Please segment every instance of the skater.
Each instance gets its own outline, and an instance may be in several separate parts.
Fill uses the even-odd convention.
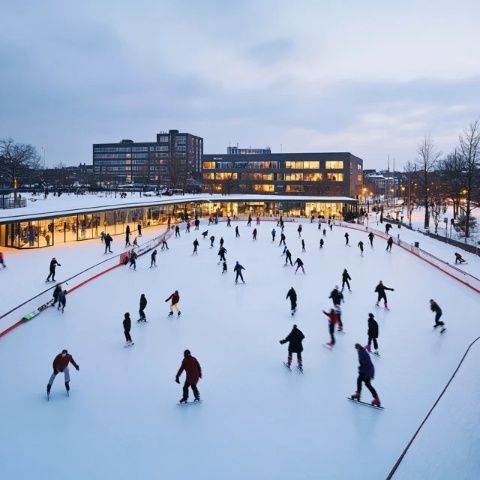
[[[154,250],[151,255],[151,263],[150,268],[156,267],[156,263],[157,249],[154,249]]]
[[[60,290],[59,294],[58,295],[58,310],[61,310],[63,314],[66,304],[66,300],[67,290]]]
[[[125,346],[129,346],[133,345],[132,339],[130,335],[131,327],[131,320],[129,312],[126,312],[124,315],[123,326],[126,342]]]
[[[393,238],[390,236],[387,241],[387,244],[386,251],[391,251],[393,243]]]
[[[225,273],[227,273],[227,262],[224,260],[222,264],[222,276]]]
[[[236,238],[239,238],[240,236],[238,225],[235,227],[235,234]]]
[[[302,229],[303,228],[301,224],[300,224],[297,229],[298,234],[299,238],[301,237]]]
[[[135,237],[133,243],[134,248],[136,245],[138,248],[138,237]]]
[[[257,230],[255,227],[254,230],[252,232],[252,239],[255,241],[257,238]]]
[[[141,221],[138,221],[137,228],[139,238],[140,237],[142,237],[142,225]]]
[[[324,309],[323,312],[328,318],[328,326],[330,337],[331,338],[330,342],[327,342],[326,345],[331,348],[336,344],[334,332],[335,332],[335,326],[337,322],[337,316],[334,309],[332,307],[328,313]]]
[[[49,397],[52,385],[57,374],[63,372],[64,374],[65,387],[68,395],[70,388],[69,384],[70,380],[69,369],[68,365],[71,363],[78,372],[79,370],[79,366],[68,352],[65,348],[64,350],[55,357],[53,363],[53,372],[48,382],[47,387],[47,400]]]
[[[203,239],[205,240],[208,234],[208,230],[207,230],[203,232],[202,233]]]
[[[295,270],[295,275],[299,269],[300,268],[301,268],[303,273],[305,274],[304,264],[302,260],[299,258],[298,257],[294,263],[297,266]]]
[[[194,249],[192,255],[198,255],[198,247],[199,243],[197,238],[196,238],[193,243]]]
[[[379,335],[379,329],[377,321],[374,319],[374,315],[371,313],[368,314],[368,342],[366,348],[370,353],[371,349],[371,344],[373,340],[374,352],[377,355],[379,355],[378,348],[378,344],[377,340]]]
[[[242,274],[242,270],[246,270],[245,269],[237,260],[234,269],[235,274],[236,272],[235,283],[236,285],[238,282],[239,277],[245,285],[245,282]]]
[[[0,263],[4,269],[5,267],[6,269],[6,265],[4,260],[4,256],[3,252],[0,251]]]
[[[219,255],[220,259],[219,261],[226,261],[225,254],[228,251],[222,246],[221,246],[218,252],[218,257]]]
[[[187,221],[186,226],[186,232],[189,233],[190,233],[191,224],[190,221]]]
[[[322,249],[324,245],[324,241],[323,238],[321,238],[319,244],[319,248]]]
[[[364,245],[362,241],[359,241],[358,244],[358,246],[361,252],[361,256],[363,256],[364,249]]]
[[[213,236],[210,236],[210,248],[213,248],[215,239],[215,236],[211,235]]]
[[[345,238],[345,245],[348,246],[349,246],[349,235],[347,231],[344,236]]]
[[[334,310],[337,317],[338,327],[338,331],[341,332],[343,331],[342,315],[341,306],[339,305],[335,305]]]
[[[286,266],[289,261],[290,263],[290,264],[293,268],[292,258],[291,253],[287,247],[285,254],[286,254],[285,264]]]
[[[276,231],[274,227],[271,232],[272,238],[272,242],[275,242]]]
[[[58,300],[60,292],[62,292],[62,289],[60,284],[57,284],[53,292],[53,297],[54,301],[52,305],[53,306],[55,306]]]
[[[333,290],[331,292],[329,298],[331,298],[334,306],[338,305],[342,304],[341,303],[344,299],[343,293],[340,291],[338,286],[335,286]]]
[[[166,240],[166,238],[165,236],[162,240],[162,243],[161,250],[165,250],[163,249],[169,250],[168,244]]]
[[[227,218],[227,227],[231,227],[231,219],[229,215]]]
[[[256,218],[256,225],[260,225],[260,218],[258,215]]]
[[[224,240],[222,236],[219,241],[220,248],[221,246],[222,248],[224,244]]]
[[[128,225],[126,226],[125,235],[125,248],[129,246],[131,246],[130,239],[130,226]]]
[[[455,253],[455,264],[462,264],[467,262],[465,260],[460,253]]]
[[[129,255],[130,265],[129,264],[129,269],[133,268],[136,272],[136,260],[138,256],[136,252],[133,250],[132,250]]]
[[[374,236],[373,232],[370,232],[368,235],[369,241],[372,248],[373,248],[373,242]]]
[[[386,295],[386,290],[393,291],[395,289],[384,286],[382,281],[379,281],[379,283],[376,287],[374,291],[378,294],[377,303],[376,301],[376,306],[379,306],[379,302],[383,299],[385,308],[388,309],[388,303]]]
[[[293,328],[287,337],[279,342],[281,344],[289,343],[288,350],[288,360],[286,365],[289,369],[291,367],[292,359],[292,354],[295,353],[297,354],[297,366],[300,371],[304,370],[303,369],[303,365],[302,356],[303,347],[302,342],[305,337],[303,333],[297,328],[297,325],[293,325]]]
[[[178,371],[175,379],[176,383],[180,384],[179,376],[185,371],[186,375],[186,379],[183,388],[183,395],[179,402],[180,403],[187,403],[189,394],[188,390],[190,386],[194,394],[195,402],[200,402],[200,394],[197,387],[198,380],[202,378],[202,372],[201,367],[197,359],[191,355],[190,349],[184,350],[184,358]]]
[[[305,240],[302,238],[301,244],[302,246],[302,252],[306,252],[305,244]]]
[[[353,400],[360,400],[361,395],[362,381],[371,393],[373,397],[371,404],[374,406],[380,407],[381,403],[377,393],[371,384],[371,380],[373,380],[374,376],[374,367],[367,351],[360,344],[356,343],[355,347],[358,353],[359,365],[359,372],[357,380],[357,387],[356,391],[350,398]]]
[[[286,241],[286,238],[283,232],[282,232],[280,236],[280,241],[278,246],[283,245],[281,244],[285,245],[286,244],[285,239]]]
[[[175,228],[175,237],[180,237],[180,229],[179,225],[176,225]]]
[[[386,223],[385,226],[385,232],[388,236],[390,229],[391,231],[392,225],[390,223]]]
[[[352,279],[351,278],[346,268],[343,272],[342,275],[342,287],[341,291],[343,292],[345,286],[345,284],[350,292],[351,292],[350,283],[348,282]]]
[[[291,313],[292,317],[295,313],[297,308],[297,296],[296,292],[292,286],[288,291],[286,297],[286,299],[290,299],[291,307]]]
[[[326,232],[327,234],[325,227],[322,232],[323,236],[326,236]]]
[[[56,266],[61,266],[61,264],[53,257],[50,263],[49,270],[49,274],[46,280],[48,282],[50,281],[50,277],[52,281],[55,281],[55,274]]]
[[[180,307],[179,302],[180,298],[178,290],[176,290],[164,301],[167,302],[171,299],[170,311],[169,316],[173,316],[175,309],[177,312],[177,317],[180,317],[181,315]]]
[[[200,221],[197,217],[194,222],[195,228],[194,230],[199,230]]]
[[[248,217],[247,226],[251,226],[252,218],[250,214]]]
[[[105,252],[103,253],[107,253],[107,249],[109,253],[112,253],[110,246],[111,246],[111,241],[112,243],[113,239],[109,233],[108,232],[105,236]]]
[[[445,332],[444,322],[439,320],[440,319],[442,315],[442,311],[438,304],[432,299],[430,299],[430,307],[431,311],[435,313],[435,321],[434,328],[437,328],[438,326],[442,326],[441,333]]]
[[[147,321],[146,319],[145,312],[144,311],[147,305],[147,300],[145,296],[146,295],[142,293],[140,298],[139,309],[139,318],[137,321],[137,322],[141,322],[141,321],[145,322]]]

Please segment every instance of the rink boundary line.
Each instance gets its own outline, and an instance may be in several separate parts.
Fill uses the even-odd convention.
[[[76,274],[61,282],[59,282],[33,297],[0,316],[0,320],[24,305],[35,299],[54,288],[58,284],[68,283],[68,281],[104,263],[118,258],[121,262],[84,280],[67,291],[67,294],[69,294],[93,280],[119,267],[124,266],[129,262],[123,262],[123,259],[128,252],[122,252],[122,253],[104,260]],[[150,240],[143,245],[144,248],[149,244],[153,245],[143,250],[141,250],[142,246],[138,247],[139,252],[138,255],[139,257],[151,251],[159,245],[163,238],[168,238],[172,235],[171,229]],[[0,331],[0,338],[1,338],[19,326],[30,321],[31,319],[26,320],[23,316],[22,318],[2,331]],[[45,305],[54,301],[51,298]]]
[[[399,457],[386,478],[386,480],[390,480],[392,479],[407,453],[410,447],[416,438],[423,426],[426,422],[452,382],[458,372],[471,348],[480,338],[479,336],[471,342],[461,359],[455,370],[451,376],[449,380],[421,423]]]

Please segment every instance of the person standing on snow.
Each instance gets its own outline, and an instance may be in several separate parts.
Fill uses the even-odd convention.
[[[55,274],[56,266],[61,266],[61,264],[53,257],[50,263],[49,270],[49,274],[46,280],[48,282],[49,282],[51,277],[52,281],[55,281]]]
[[[431,311],[435,313],[435,321],[434,328],[438,328],[436,327],[441,326],[443,327],[441,331],[442,334],[445,331],[444,322],[439,320],[440,319],[442,315],[442,311],[438,304],[432,299],[430,299],[430,307]]]
[[[370,313],[368,315],[368,342],[366,348],[370,353],[371,349],[371,344],[373,340],[374,352],[375,354],[379,355],[378,348],[378,344],[377,340],[379,335],[379,329],[378,324],[374,318],[374,314]]]
[[[130,335],[131,327],[131,320],[129,312],[124,313],[124,319],[122,323],[123,325],[124,333],[126,341],[126,342],[125,346],[129,346],[133,345],[132,339]]]
[[[174,308],[177,312],[177,317],[180,317],[181,313],[179,303],[179,299],[180,299],[178,290],[176,290],[164,301],[167,302],[171,299],[170,311],[169,316],[173,316]]]
[[[245,285],[245,282],[242,274],[242,270],[246,270],[245,269],[237,260],[234,269],[235,274],[236,272],[235,283],[236,285],[238,282],[239,277]]]
[[[156,267],[156,263],[157,249],[154,249],[154,250],[151,255],[151,263],[150,268],[155,267]]]
[[[328,318],[328,326],[329,332],[331,339],[331,341],[326,343],[328,347],[332,348],[335,344],[336,343],[334,334],[335,330],[335,326],[338,320],[337,316],[334,309],[332,308],[329,312],[323,311],[323,312]]]
[[[289,369],[291,366],[293,353],[297,353],[297,365],[299,370],[303,370],[303,364],[302,355],[303,347],[302,343],[305,337],[303,333],[297,327],[297,325],[293,325],[293,328],[287,337],[279,342],[281,344],[289,343],[288,348],[288,359],[286,365]]]
[[[193,243],[194,248],[193,251],[192,255],[198,255],[198,246],[199,244],[198,239],[195,239]]]
[[[377,393],[373,386],[371,384],[371,380],[373,380],[375,371],[373,364],[368,353],[364,347],[357,343],[356,342],[355,347],[358,353],[359,365],[359,373],[357,379],[357,388],[355,393],[350,398],[353,400],[360,400],[362,385],[363,382],[374,398],[371,403],[374,406],[380,407],[381,403]]]
[[[185,371],[186,375],[186,379],[183,388],[183,395],[179,402],[180,403],[187,403],[189,394],[189,386],[192,390],[195,398],[195,402],[200,402],[200,394],[197,387],[198,380],[202,378],[202,372],[201,367],[197,359],[190,354],[192,353],[188,349],[184,351],[184,358],[178,371],[175,379],[176,383],[180,384],[179,376]]]
[[[342,293],[346,284],[349,291],[351,292],[351,290],[349,280],[351,280],[351,278],[346,268],[343,272],[342,275]]]
[[[295,313],[297,308],[297,296],[296,292],[292,286],[288,291],[286,297],[286,299],[290,299],[291,307],[291,313],[292,317]]]
[[[255,227],[252,232],[252,239],[255,240],[257,239],[257,230]]]
[[[147,305],[147,300],[145,296],[146,295],[142,293],[140,298],[139,309],[139,318],[137,321],[137,322],[141,322],[141,321],[145,322],[147,321],[146,319],[145,312],[144,311]]]
[[[70,379],[68,364],[71,363],[75,367],[78,372],[79,366],[65,348],[64,350],[55,357],[53,363],[53,372],[48,382],[47,387],[47,399],[49,399],[51,388],[55,378],[58,373],[64,373],[65,386],[68,396],[70,387],[69,385]]]
[[[275,242],[276,230],[274,227],[271,232],[272,238],[272,242]]]
[[[368,235],[369,241],[372,248],[373,246],[373,242],[374,236],[373,232],[370,232]]]
[[[347,231],[344,236],[345,238],[345,245],[348,246],[349,246],[349,235]]]
[[[235,227],[235,234],[236,238],[239,238],[240,236],[238,225]]]
[[[111,241],[112,243],[113,239],[109,233],[108,232],[105,236],[105,252],[103,253],[107,253],[107,249],[109,253],[112,253],[111,248]]]
[[[379,281],[379,283],[375,289],[374,291],[378,294],[376,305],[377,306],[379,306],[379,302],[383,299],[385,308],[388,309],[388,303],[386,293],[387,290],[392,291],[395,289],[384,286],[382,281]]]
[[[298,257],[294,263],[297,266],[295,270],[295,275],[300,267],[301,268],[303,273],[305,274],[304,264],[302,260],[299,258]]]
[[[286,251],[285,252],[286,256],[285,261],[285,266],[289,262],[291,266],[293,266],[291,253],[288,248],[287,249],[285,244]]]
[[[334,306],[338,305],[342,304],[341,303],[344,299],[343,295],[340,291],[338,286],[334,286],[336,287],[331,291],[329,298],[331,298]]]

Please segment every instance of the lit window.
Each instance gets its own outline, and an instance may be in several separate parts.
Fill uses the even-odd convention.
[[[285,168],[298,169],[303,169],[304,167],[304,162],[300,161],[286,161],[285,164]]]
[[[331,181],[335,181],[340,182],[344,180],[344,176],[343,173],[327,173],[327,179]]]
[[[344,167],[343,165],[343,161],[326,161],[325,164],[325,168],[328,169],[343,169]]]
[[[304,162],[304,168],[307,169],[319,169],[320,167],[320,162],[318,161],[308,161]]]
[[[305,173],[303,176],[304,181],[321,181],[322,179],[322,174],[320,173]]]
[[[215,162],[203,162],[203,169],[215,169]]]

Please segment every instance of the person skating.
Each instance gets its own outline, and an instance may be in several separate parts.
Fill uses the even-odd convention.
[[[195,239],[193,243],[194,248],[192,254],[193,255],[198,255],[198,246],[199,244],[198,239]]]
[[[441,332],[442,333],[445,331],[444,322],[439,320],[441,317],[443,312],[442,311],[438,304],[432,299],[430,299],[430,307],[431,311],[435,313],[435,321],[434,328],[436,328],[440,326],[442,327]]]
[[[124,334],[126,341],[126,342],[125,346],[129,346],[133,345],[133,342],[130,334],[131,328],[131,320],[129,312],[124,313],[124,318],[122,324],[123,324]]]
[[[129,246],[131,246],[130,239],[130,231],[131,233],[130,226],[128,225],[126,226],[125,235],[125,248]]]
[[[256,225],[260,225],[260,218],[258,215],[256,218]]]
[[[376,287],[374,291],[378,294],[376,305],[377,306],[379,306],[379,302],[383,299],[385,308],[388,309],[388,303],[386,293],[387,290],[392,291],[395,289],[384,286],[382,281],[379,281],[379,283]]]
[[[303,273],[305,274],[304,264],[302,260],[299,258],[298,257],[294,263],[297,266],[295,270],[295,275],[300,268],[301,268]]]
[[[330,336],[330,342],[327,342],[326,345],[331,348],[335,345],[336,342],[334,333],[335,331],[335,326],[338,320],[337,316],[334,309],[332,307],[329,312],[323,310],[323,312],[328,318],[328,328]]]
[[[162,239],[162,243],[161,250],[165,250],[163,249],[169,250],[168,244],[165,237]]]
[[[180,229],[179,225],[176,225],[175,228],[175,237],[180,237]]]
[[[224,244],[224,240],[222,236],[219,241],[220,248],[221,246],[222,248]]]
[[[455,257],[455,264],[462,264],[467,262],[465,260],[460,253],[454,253]]]
[[[235,274],[236,272],[235,283],[236,285],[238,282],[239,277],[245,285],[245,282],[242,274],[242,270],[246,270],[245,269],[237,260],[234,269]]]
[[[286,244],[285,240],[286,240],[285,234],[282,232],[280,236],[280,241],[278,246],[283,245],[281,244],[285,245]]]
[[[346,268],[344,270],[342,273],[342,287],[341,291],[343,292],[345,286],[345,284],[350,292],[351,292],[350,283],[348,282],[352,279],[351,278]]]
[[[248,217],[247,226],[251,226],[252,218],[250,214]]]
[[[157,249],[154,249],[154,250],[151,255],[151,263],[150,268],[156,267],[156,263]]]
[[[142,225],[141,221],[138,221],[137,226],[138,236],[141,237],[142,237]]]
[[[136,252],[133,250],[132,250],[129,255],[130,265],[129,264],[129,269],[131,269],[133,267],[134,270],[136,270],[136,260],[138,256]]]
[[[379,327],[377,322],[374,318],[374,314],[370,313],[368,315],[368,342],[366,348],[370,353],[371,349],[371,344],[373,340],[374,352],[377,355],[379,355],[378,348],[378,341],[377,341],[379,334]]]
[[[47,398],[49,399],[51,388],[57,374],[64,372],[64,378],[65,386],[68,396],[70,389],[69,382],[70,384],[69,366],[70,362],[74,366],[77,371],[79,371],[79,366],[65,348],[64,350],[55,357],[53,361],[53,372],[48,382],[47,387]]]
[[[66,300],[67,290],[60,290],[60,291],[58,295],[58,310],[61,310],[63,314],[66,304]]]
[[[319,244],[319,248],[322,249],[324,245],[324,241],[323,238],[321,238]]]
[[[184,350],[184,358],[178,371],[175,379],[176,383],[180,384],[179,378],[185,370],[186,378],[183,387],[183,395],[179,402],[180,403],[187,403],[189,394],[189,388],[191,388],[194,394],[195,402],[200,402],[200,394],[197,385],[198,381],[202,378],[202,372],[201,367],[197,359],[191,355],[190,349]]]
[[[377,393],[373,386],[371,384],[371,380],[373,380],[375,371],[373,364],[368,353],[364,347],[357,343],[354,346],[358,353],[359,365],[357,381],[357,388],[355,393],[350,398],[353,400],[360,400],[361,396],[362,383],[364,383],[374,398],[371,403],[374,406],[380,407],[381,403]]]
[[[197,217],[194,222],[195,227],[194,230],[199,230],[200,222],[200,221]]]
[[[335,286],[333,290],[331,292],[329,298],[332,299],[333,306],[340,305],[341,303],[344,299],[343,293],[340,291],[338,286]]]
[[[138,247],[138,237],[135,237],[133,242],[133,246],[136,247]]]
[[[295,313],[297,308],[297,296],[296,292],[292,286],[288,291],[286,297],[286,299],[290,299],[291,307],[291,313],[292,317]]]
[[[215,239],[215,236],[211,235],[213,236],[210,236],[210,248],[213,248]]]
[[[4,269],[5,267],[6,269],[6,266],[4,258],[4,253],[0,251],[0,263]]]
[[[235,234],[236,238],[239,238],[240,236],[238,225],[235,227]]]
[[[301,237],[302,231],[303,228],[301,224],[300,224],[297,229],[298,235],[300,237]]]
[[[111,243],[113,240],[113,239],[109,233],[107,233],[104,240],[105,242],[105,252],[103,253],[107,253],[107,249],[109,253],[112,253],[111,248]]]
[[[57,284],[53,292],[53,299],[54,301],[52,305],[53,306],[57,305],[58,299],[60,292],[62,292],[62,288],[60,284]]]
[[[227,262],[224,260],[222,264],[222,276],[225,273],[227,273]]]
[[[272,242],[275,242],[276,231],[274,227],[271,232],[272,238]]]
[[[301,243],[302,247],[302,252],[306,252],[305,241],[302,237]]]
[[[327,231],[326,231],[325,227],[322,232],[323,236],[326,236]]]
[[[291,253],[287,247],[285,254],[286,255],[285,262],[285,266],[289,262],[292,267],[293,265]]]
[[[297,366],[299,370],[303,371],[303,364],[302,355],[303,347],[302,343],[305,337],[302,331],[298,329],[297,325],[293,325],[292,329],[288,336],[278,343],[283,344],[288,343],[288,359],[286,365],[289,369],[291,366],[293,353],[296,353],[297,357]]]
[[[145,308],[146,308],[148,302],[145,296],[146,295],[142,293],[140,298],[139,307],[139,320],[138,318],[137,322],[146,322]]]
[[[348,246],[349,246],[349,235],[347,231],[344,236],[345,238],[345,245]]]
[[[370,232],[368,235],[368,237],[371,247],[373,247],[373,242],[374,236],[373,232]]]
[[[255,240],[257,239],[257,230],[255,227],[252,232],[252,239]]]
[[[208,234],[208,230],[207,230],[203,232],[202,233],[203,239],[205,240]]]
[[[391,251],[393,243],[393,238],[390,236],[387,241],[387,244],[386,251]]]
[[[190,221],[187,221],[186,226],[186,232],[189,233],[190,233],[191,224]]]
[[[61,266],[61,264],[53,257],[50,263],[49,270],[49,274],[46,280],[47,282],[50,281],[50,277],[52,281],[55,281],[55,274],[56,266]]]
[[[171,299],[170,311],[169,316],[173,316],[174,312],[175,309],[177,313],[177,317],[180,317],[181,313],[179,303],[180,298],[178,290],[176,290],[164,301],[167,302]]]
[[[343,332],[343,331],[342,312],[341,307],[339,304],[334,306],[334,310],[336,314],[337,318],[338,326],[338,330],[339,332]]]
[[[231,219],[229,215],[227,218],[227,227],[231,227]]]
[[[364,250],[364,246],[363,241],[359,241],[358,244],[358,246],[361,252],[361,256],[363,256]]]
[[[227,249],[225,247],[221,246],[218,252],[218,256],[220,257],[219,261],[226,261],[225,254],[226,252],[227,254]]]

